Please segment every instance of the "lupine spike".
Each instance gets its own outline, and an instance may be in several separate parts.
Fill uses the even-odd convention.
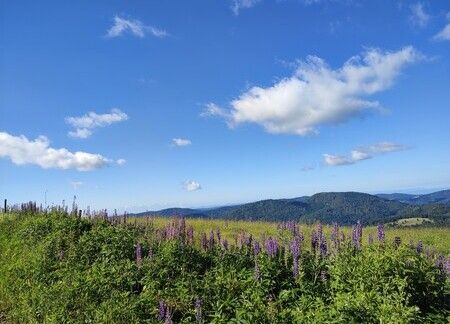
[[[136,248],[136,263],[139,268],[142,264],[142,248],[140,243],[137,243]]]
[[[377,229],[377,236],[378,240],[380,243],[384,243],[385,239],[385,235],[384,228],[382,224],[378,224]]]
[[[198,297],[195,302],[195,307],[196,317],[197,323],[201,323],[203,322],[202,313],[202,302]]]

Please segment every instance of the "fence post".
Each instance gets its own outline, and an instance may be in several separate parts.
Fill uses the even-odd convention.
[[[4,199],[4,213],[7,213],[7,199]]]

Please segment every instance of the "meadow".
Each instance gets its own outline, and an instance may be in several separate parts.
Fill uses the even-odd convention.
[[[297,224],[293,222],[275,223],[196,219],[134,218],[121,217],[107,218],[100,214],[95,217],[79,217],[78,212],[25,210],[0,215],[0,322],[13,323],[385,323],[447,323],[450,319],[450,254],[449,229],[433,227],[365,227],[358,223],[351,227]]]
[[[195,218],[191,218],[186,221],[193,227],[195,233],[210,233],[210,231],[220,229],[222,236],[233,243],[240,233],[247,233],[252,234],[257,239],[262,237],[277,236],[279,231],[278,227],[280,223],[274,222],[213,219]],[[388,241],[393,241],[395,237],[400,237],[403,242],[416,244],[419,240],[427,247],[441,253],[446,254],[450,254],[450,227],[418,226],[388,226],[384,226],[385,236]],[[142,217],[134,218],[132,217],[127,219],[128,224],[144,226],[150,222],[156,227],[165,227],[171,222],[171,218],[155,217]],[[362,245],[368,244],[369,236],[376,237],[377,233],[377,226],[365,226],[363,232]],[[306,241],[310,241],[312,232],[317,226],[317,224],[300,224],[298,225],[304,236]],[[352,231],[352,226],[340,226],[340,231],[350,238]],[[327,236],[331,236],[333,226],[323,224],[323,231]]]

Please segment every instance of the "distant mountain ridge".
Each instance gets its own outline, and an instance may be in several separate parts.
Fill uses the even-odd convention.
[[[158,216],[167,217],[176,216],[233,219],[279,221],[294,220],[309,223],[319,221],[326,223],[337,222],[341,224],[353,224],[359,220],[366,224],[389,222],[406,217],[427,217],[444,224],[450,223],[450,189],[423,195],[395,194],[381,194],[373,195],[357,192],[328,192],[318,193],[313,195],[287,199],[270,199],[236,205],[205,209],[177,208],[172,208],[133,214],[135,216]]]
[[[417,195],[399,193],[385,194],[379,194],[376,196],[390,200],[394,200],[403,202],[411,204],[420,205],[424,204],[435,203],[450,204],[450,189],[448,190],[444,190],[431,193],[427,194]]]

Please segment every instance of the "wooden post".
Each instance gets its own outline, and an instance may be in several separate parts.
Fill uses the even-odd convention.
[[[4,199],[4,213],[8,212],[7,211],[7,199]]]

